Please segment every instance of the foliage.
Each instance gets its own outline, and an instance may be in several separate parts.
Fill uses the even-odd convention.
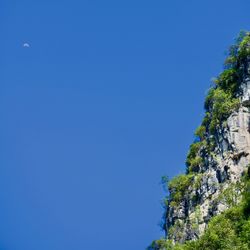
[[[222,191],[218,197],[218,201],[223,204],[229,208],[231,208],[237,205],[238,205],[239,201],[240,193],[241,195],[243,188],[244,190],[244,183],[239,181],[235,182],[237,183],[231,183],[226,189]]]
[[[200,126],[196,129],[195,134],[199,139],[201,141],[205,139],[206,131],[206,127],[203,125]]]
[[[196,242],[197,249],[207,249],[211,250],[228,249],[236,249],[240,250],[247,249],[247,247],[244,242],[241,241],[237,233],[238,222],[233,220],[235,219],[233,218],[229,218],[229,216],[230,212],[234,212],[236,211],[228,211],[227,213],[214,217],[209,224],[205,234]],[[236,217],[240,216],[240,212]]]
[[[205,164],[205,160],[204,155],[208,155],[213,158],[215,147],[216,149],[218,132],[226,126],[226,122],[229,116],[240,107],[240,84],[243,79],[244,67],[246,60],[250,55],[250,33],[245,32],[241,32],[236,41],[229,49],[228,57],[225,61],[225,69],[214,81],[213,85],[208,92],[204,105],[205,111],[205,115],[201,125],[197,129],[195,133],[196,138],[194,143],[190,146],[186,161],[187,170],[187,174],[175,177],[170,181],[166,178],[161,181],[169,190],[169,197],[166,197],[164,204],[165,209],[178,205],[186,198],[192,198],[189,193],[191,186],[196,189],[200,187],[202,180],[202,168]],[[250,248],[250,169],[249,167],[248,176],[243,185],[240,183],[233,184],[221,193],[219,200],[230,208],[220,215],[216,216],[209,222],[208,227],[204,234],[199,240],[186,242],[185,244],[173,244],[170,240],[164,239],[154,241],[148,250],[167,250],[171,249],[176,250],[227,250],[231,249],[238,250],[246,250]],[[170,232],[176,237],[181,229],[181,224],[176,227],[170,228]],[[243,199],[238,205],[238,194],[242,192],[244,188]],[[196,223],[199,218],[199,211],[197,210],[194,219]],[[168,213],[165,210],[164,217]]]
[[[161,250],[159,249],[169,250],[173,249],[174,246],[172,242],[173,241],[167,240],[163,238],[164,239],[157,240],[153,242],[152,243],[147,249],[148,250]]]
[[[205,110],[212,112],[212,116],[216,116],[211,122],[216,123],[216,119],[217,117],[219,121],[227,119],[231,112],[239,107],[239,102],[237,96],[239,90],[239,86],[242,79],[242,64],[246,58],[250,55],[250,51],[249,47],[250,43],[250,38],[249,33],[245,32],[241,32],[236,40],[236,44],[230,47],[229,55],[225,63],[226,68],[219,76],[215,81],[215,85],[210,91],[206,100],[205,105]],[[224,102],[226,103],[221,108],[217,108]],[[213,104],[211,106],[211,99]],[[212,129],[210,132],[214,132]]]
[[[210,116],[210,123],[208,128],[210,133],[214,134],[217,128],[222,125],[222,122],[226,120],[232,112],[232,111],[237,109],[239,106],[239,99],[237,98],[233,98],[231,93],[228,93],[224,91],[224,90],[220,88],[218,88],[211,90],[209,96],[209,100],[207,100],[209,107],[207,108],[211,111]]]
[[[234,68],[230,68],[228,69],[227,69],[223,72],[222,72],[218,78],[214,81],[217,86],[221,89],[228,93],[232,94],[233,95],[238,91],[239,83],[238,85],[239,79],[238,71]]]
[[[184,226],[184,222],[180,220],[177,220],[174,225],[170,227],[168,231],[168,235],[172,238],[174,237],[177,241],[180,241],[181,240],[183,236]]]
[[[195,208],[194,214],[193,212],[190,216],[190,222],[191,228],[193,231],[197,231],[198,233],[199,227],[199,223],[201,222],[202,212],[201,214],[201,209],[200,205],[197,205]]]
[[[168,186],[170,193],[170,200],[173,202],[175,202],[176,205],[180,203],[184,198],[185,194],[190,186],[191,186],[193,178],[193,176],[192,174],[186,175],[187,174],[183,174],[173,178],[169,183]],[[174,203],[172,203],[173,206]]]
[[[162,239],[161,238],[160,245],[158,241],[153,242],[149,249],[150,250],[166,250],[170,249],[175,250],[232,250],[230,249],[239,250],[246,250],[250,249],[250,209],[249,211],[250,203],[250,176],[245,176],[242,181],[241,187],[244,187],[243,194],[243,200],[238,204],[233,206],[221,214],[216,216],[211,219],[205,232],[198,240],[194,241],[189,241],[184,244],[178,244],[174,245],[170,240]],[[233,192],[233,188],[231,191]]]
[[[197,190],[198,189],[201,187],[202,180],[203,176],[203,174],[197,174],[194,179],[193,186],[193,188]]]
[[[241,31],[236,39],[235,44],[231,45],[229,49],[229,54],[226,60],[225,61],[225,66],[226,68],[230,68],[237,67],[237,65],[243,58],[247,56],[246,49],[247,51],[247,46],[246,46],[249,42],[249,32],[243,31]]]
[[[197,141],[199,142],[194,142],[194,143],[190,145],[189,151],[187,156],[186,163],[188,169],[188,173],[197,172],[199,171],[200,166],[203,162],[203,160],[201,156],[200,157],[199,152],[205,145],[205,141]]]
[[[238,55],[240,59],[240,60],[244,60],[246,57],[250,55],[250,50],[249,46],[250,42],[250,37],[249,32],[242,40],[239,45],[239,50]]]
[[[250,38],[249,33],[241,32],[239,36],[236,40],[236,44],[230,47],[228,57],[225,62],[225,69],[214,81],[215,85],[210,89],[207,95],[204,106],[206,111],[206,114],[202,123],[210,134],[215,134],[217,128],[222,125],[223,121],[225,121],[233,111],[239,108],[239,100],[237,96],[239,89],[240,83],[242,79],[242,69],[241,65],[245,58],[250,55],[250,48],[249,50]]]
[[[236,43],[230,47],[228,57],[225,63],[225,69],[214,81],[214,85],[210,89],[205,100],[204,107],[206,112],[201,126],[198,127],[195,134],[199,141],[191,145],[186,162],[187,168],[187,172],[199,172],[200,167],[203,162],[200,156],[201,143],[206,144],[205,152],[209,153],[215,149],[215,140],[210,140],[212,136],[216,136],[218,129],[223,128],[226,124],[226,120],[232,113],[240,107],[240,102],[238,96],[240,91],[239,87],[242,80],[242,64],[247,56],[250,56],[250,35],[246,32],[241,32],[236,40]]]

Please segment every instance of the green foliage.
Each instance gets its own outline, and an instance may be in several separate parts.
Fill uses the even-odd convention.
[[[213,152],[217,144],[216,140],[218,130],[225,127],[227,119],[232,113],[240,107],[240,102],[238,96],[240,96],[240,84],[243,78],[243,71],[246,60],[250,55],[250,33],[245,32],[241,32],[234,45],[230,47],[228,56],[225,62],[225,70],[214,80],[214,84],[210,89],[205,100],[204,107],[206,112],[204,118],[200,127],[198,127],[195,133],[196,137],[196,141],[190,146],[186,161],[187,171],[187,175],[180,175],[174,178],[170,181],[164,178],[162,183],[169,189],[169,196],[164,200],[169,202],[165,203],[165,207],[172,206],[177,206],[186,198],[196,199],[190,196],[189,189],[190,185],[197,190],[200,186],[202,181],[202,166],[205,164],[204,159],[204,155],[209,155],[213,157]],[[237,250],[245,250],[250,249],[250,166],[248,172],[244,178],[243,183],[231,184],[217,199],[229,207],[225,212],[212,218],[204,234],[196,241],[190,241],[183,244],[173,244],[170,240],[164,239],[154,241],[148,250],[228,250],[232,249]],[[174,237],[181,238],[182,225],[177,223],[174,227],[170,228],[169,235],[173,234]],[[197,207],[192,226],[194,230],[199,224],[199,212]],[[243,193],[243,199],[239,204],[238,195]]]
[[[248,217],[250,217],[250,181],[248,181],[245,188],[245,192],[243,194],[244,200],[243,207],[244,215]],[[248,179],[250,179],[250,176],[248,176]]]
[[[201,187],[203,174],[198,174],[194,177],[193,188],[197,190],[198,189]]]
[[[211,119],[211,114],[213,102],[213,99],[215,88],[210,88],[207,95],[205,99],[204,107],[206,111],[207,111],[206,116],[207,121],[206,124],[209,124]]]
[[[210,112],[206,112],[202,122],[202,124],[207,130],[207,126],[208,127],[211,120],[211,116]],[[208,100],[208,94],[205,101],[205,109],[207,110],[209,108],[209,104],[208,104],[210,100]],[[206,103],[207,101],[207,105]]]
[[[197,231],[198,233],[199,225],[199,224],[201,220],[202,214],[201,215],[200,205],[199,205],[195,207],[195,211],[190,218],[190,223],[192,230]]]
[[[229,51],[229,55],[225,63],[226,68],[214,81],[215,85],[210,89],[207,95],[204,106],[206,111],[206,114],[202,123],[206,127],[206,131],[213,135],[215,134],[218,127],[222,126],[223,122],[228,118],[231,113],[239,108],[239,100],[237,97],[239,90],[239,86],[242,79],[242,69],[241,65],[244,60],[250,55],[250,38],[249,33],[241,32],[239,36],[236,40],[236,44],[230,47]]]
[[[172,241],[164,239],[160,239],[160,240],[153,241],[151,245],[146,249],[149,250],[169,250],[173,249],[174,245],[173,245]]]
[[[198,172],[199,170],[200,165],[203,163],[203,159],[202,158],[199,154],[199,152],[204,145],[205,145],[205,141],[200,141],[192,144],[190,146],[186,161],[186,164],[188,168],[188,172],[192,173],[193,172]]]
[[[229,208],[231,208],[239,204],[239,198],[244,188],[244,183],[239,181],[238,182],[230,184],[230,186],[221,192],[217,200],[221,203],[225,205]]]
[[[232,219],[228,218],[227,218],[226,214],[222,214],[213,218],[209,224],[205,234],[198,240],[196,244],[198,249],[217,250],[234,249],[243,250],[243,249],[247,250],[247,246],[241,241],[237,233],[236,229],[237,227],[236,222],[232,221]]]
[[[236,39],[235,44],[230,47],[229,50],[229,54],[226,60],[225,61],[225,67],[227,68],[231,68],[236,67],[239,65],[239,61],[240,61],[247,56],[247,54],[245,50],[246,48],[246,46],[249,40],[249,32],[243,31],[241,31]]]
[[[175,250],[232,250],[230,249],[239,250],[250,250],[250,212],[245,208],[250,207],[250,176],[246,176],[242,179],[242,183],[236,183],[235,185],[240,189],[244,187],[243,192],[243,199],[239,205],[236,201],[232,207],[221,214],[216,216],[211,219],[205,232],[198,240],[186,242],[185,244],[179,244],[173,245],[171,241],[165,239],[161,239],[160,244],[157,244],[158,240],[154,242],[148,250],[164,250],[168,249]],[[233,192],[234,188],[229,187],[227,191],[231,190]],[[199,217],[199,212],[197,209],[197,220]]]
[[[239,108],[239,103],[240,103],[238,98],[234,98],[230,92],[229,93],[222,89],[223,88],[217,87],[219,88],[212,89],[210,90],[206,100],[205,105],[206,109],[210,112],[209,118],[210,118],[208,129],[211,135],[215,133],[217,128],[222,125],[223,121],[225,121],[233,111]]]
[[[240,59],[240,60],[244,60],[246,57],[250,55],[250,47],[249,49],[250,41],[250,37],[249,33],[247,33],[249,34],[244,37],[239,45],[239,55],[238,55]]]
[[[178,241],[180,241],[182,238],[183,237],[184,225],[183,221],[179,220],[177,220],[173,226],[169,228],[168,233],[169,237],[173,237]]]
[[[205,139],[206,131],[206,127],[203,125],[200,126],[196,129],[195,134],[200,140],[201,141]]]
[[[191,159],[190,158],[189,165],[189,172],[198,172],[199,170],[200,165],[203,163],[203,158],[201,156],[197,156],[195,157]]]
[[[218,120],[220,121],[224,120],[231,114],[232,110],[236,109],[238,106],[239,102],[238,98],[232,98],[231,94],[226,92],[223,90],[219,88],[216,88],[213,93],[212,102],[212,119]]]
[[[226,92],[231,94],[233,95],[238,91],[239,85],[239,78],[238,71],[234,68],[230,68],[228,69],[227,69],[223,72],[220,75],[215,81],[216,85],[220,88]]]
[[[191,174],[187,175],[183,174],[173,178],[169,183],[168,187],[170,192],[170,197],[171,203],[172,205],[176,205],[180,203],[183,199],[189,187],[191,186],[193,178],[193,175]]]
[[[248,219],[242,226],[240,233],[240,237],[243,242],[247,245],[248,249],[250,249],[250,219]]]
[[[187,157],[186,164],[188,173],[192,173],[199,172],[201,166],[204,162],[199,152],[202,146],[206,146],[205,151],[209,153],[214,150],[216,145],[214,140],[210,140],[211,136],[216,136],[218,129],[226,126],[226,120],[232,113],[240,107],[240,101],[238,97],[240,83],[242,79],[241,61],[248,56],[250,56],[249,46],[250,46],[250,34],[242,31],[236,40],[236,44],[230,47],[228,59],[226,61],[226,68],[214,81],[215,85],[210,88],[207,95],[204,106],[206,113],[201,126],[198,127],[195,134],[199,141],[192,144],[190,147]]]

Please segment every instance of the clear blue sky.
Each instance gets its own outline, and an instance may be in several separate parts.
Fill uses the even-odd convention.
[[[153,240],[163,235],[158,225],[162,214],[160,201],[164,194],[159,182],[162,175],[173,176],[184,171],[185,156],[193,137],[194,130],[202,119],[204,96],[210,84],[210,79],[221,71],[226,49],[239,31],[250,27],[250,0],[206,0],[147,1],[135,0],[118,1],[114,0],[45,0],[41,1],[27,0],[1,0],[0,5],[0,116],[0,250],[143,250]],[[22,47],[25,42],[30,43],[30,48]]]

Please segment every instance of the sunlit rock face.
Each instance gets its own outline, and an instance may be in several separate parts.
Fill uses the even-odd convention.
[[[240,103],[240,107],[237,112],[233,112],[225,122],[223,128],[217,129],[215,137],[216,142],[216,146],[212,153],[208,155],[201,154],[201,157],[205,160],[205,164],[200,169],[198,175],[194,177],[194,182],[199,178],[199,184],[195,187],[189,187],[189,191],[180,204],[173,206],[169,205],[167,210],[166,221],[166,230],[168,235],[168,239],[182,243],[188,240],[195,240],[204,232],[210,219],[214,216],[219,214],[230,206],[223,192],[233,186],[231,201],[234,205],[240,201],[241,197],[241,191],[237,184],[246,168],[250,163],[250,57],[244,66],[244,76],[241,84],[239,93]]]

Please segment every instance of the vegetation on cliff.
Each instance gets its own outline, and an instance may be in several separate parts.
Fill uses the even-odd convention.
[[[213,85],[208,92],[204,105],[205,115],[200,127],[198,127],[195,133],[196,138],[193,144],[191,144],[186,161],[186,173],[175,177],[169,182],[167,178],[163,178],[163,181],[169,191],[164,203],[165,209],[162,226],[166,231],[167,235],[176,234],[182,230],[181,225],[177,224],[181,221],[177,221],[176,229],[166,227],[167,208],[179,206],[181,202],[187,199],[194,199],[194,204],[196,197],[191,195],[190,191],[198,188],[207,163],[205,159],[209,156],[213,157],[214,151],[218,143],[216,136],[218,132],[223,130],[226,126],[226,122],[229,116],[240,107],[240,100],[241,90],[240,85],[243,79],[245,67],[241,66],[246,64],[250,54],[249,44],[250,42],[250,34],[246,32],[241,32],[234,45],[230,47],[228,56],[225,62],[225,69],[214,81]],[[250,249],[250,174],[248,169],[248,174],[245,174],[244,180],[240,183],[225,190],[222,198],[233,203],[227,204],[230,208],[221,214],[216,216],[211,219],[205,232],[198,240],[185,242],[185,244],[175,244],[167,237],[158,241],[154,241],[148,250],[166,250],[170,249],[179,250],[204,249],[204,250],[227,249]],[[239,203],[234,198],[234,191],[240,187],[243,194],[243,200]]]
[[[242,183],[244,187],[243,193],[243,197],[242,201],[238,204],[233,206],[221,214],[212,218],[208,225],[208,227],[204,234],[198,240],[186,242],[185,244],[173,244],[172,240],[162,239],[153,242],[151,246],[147,250],[212,250],[228,250],[232,249],[239,250],[246,250],[250,249],[250,168],[248,168],[248,174],[247,172],[243,178]]]

